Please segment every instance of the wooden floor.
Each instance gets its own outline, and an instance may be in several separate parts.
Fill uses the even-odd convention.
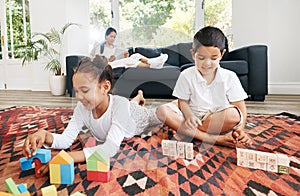
[[[5,90],[0,90],[0,109],[7,108],[15,106],[36,106],[55,107],[74,108],[77,102],[75,98],[72,98],[67,95],[63,96],[53,96],[50,92],[44,91],[27,91]],[[300,95],[267,95],[264,102],[246,101],[247,108],[249,113],[262,114],[277,114],[283,112],[288,112],[300,116]],[[153,107],[172,100],[160,99],[146,99],[146,106]]]

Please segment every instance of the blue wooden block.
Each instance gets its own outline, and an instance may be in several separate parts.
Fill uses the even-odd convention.
[[[38,158],[41,162],[42,163],[44,164],[50,161],[51,157],[51,150],[49,149],[43,149],[37,148],[37,152],[35,156],[34,155],[33,160],[34,158]]]
[[[28,192],[27,188],[24,183],[20,183],[22,184],[17,185],[17,187],[21,194],[22,193]]]
[[[74,162],[73,160],[71,164],[62,164],[61,163],[60,168],[61,184],[72,184],[74,180]]]
[[[33,168],[32,165],[33,162],[35,158],[37,158],[44,164],[50,161],[51,159],[51,150],[49,149],[43,149],[37,148],[37,150],[36,155],[31,157],[32,158],[27,159],[24,157],[20,158],[20,165],[22,170],[27,170]]]
[[[27,170],[32,168],[32,160],[30,159],[27,160],[24,156],[23,158],[20,158],[20,163],[21,169],[24,170],[22,171]]]

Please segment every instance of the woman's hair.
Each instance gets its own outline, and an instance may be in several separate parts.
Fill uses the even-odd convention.
[[[193,44],[192,48],[195,53],[199,47],[204,46],[209,46],[218,47],[222,53],[225,48],[226,50],[226,44],[227,40],[225,35],[224,34],[220,29],[215,27],[208,26],[201,29],[194,35]]]
[[[113,84],[113,72],[112,68],[108,63],[108,61],[106,57],[101,55],[97,55],[93,58],[87,57],[82,58],[79,62],[77,67],[74,71],[74,74],[79,73],[87,73],[91,75],[94,79],[98,79],[98,82],[102,82],[102,81],[106,80],[110,81],[111,84]]]
[[[110,27],[106,30],[105,37],[109,35],[111,32],[115,32],[117,34],[116,28],[115,30],[113,27]]]

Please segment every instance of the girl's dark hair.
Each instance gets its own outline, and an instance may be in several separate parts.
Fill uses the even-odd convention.
[[[97,78],[99,82],[106,80],[110,81],[111,84],[113,84],[113,72],[112,68],[108,63],[108,61],[106,57],[101,55],[97,55],[93,58],[87,57],[82,58],[79,62],[77,67],[74,71],[74,74],[79,73],[88,73],[92,75],[96,80]]]
[[[227,40],[225,35],[224,34],[220,29],[215,27],[208,26],[201,29],[194,35],[193,44],[192,48],[195,53],[199,47],[204,46],[209,46],[218,47],[222,53],[224,49],[227,49],[226,45]]]
[[[111,32],[115,32],[117,34],[116,28],[115,30],[113,27],[109,27],[106,31],[105,36],[108,36]]]

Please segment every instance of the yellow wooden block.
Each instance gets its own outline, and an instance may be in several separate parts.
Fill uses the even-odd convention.
[[[61,182],[60,166],[60,164],[50,164],[49,166],[50,172],[49,170],[50,176],[50,183],[53,184],[60,184]]]
[[[43,196],[57,196],[57,191],[55,185],[52,185],[45,187],[41,189],[42,195]]]
[[[15,196],[13,194],[5,192],[1,192],[0,190],[0,196]]]
[[[18,194],[15,196],[30,196],[30,193],[28,192],[23,192],[25,193]],[[1,193],[0,195],[2,196]]]
[[[73,159],[72,158],[68,153],[63,150],[61,150],[50,162],[49,164],[69,164],[71,163]]]
[[[105,162],[97,161],[97,171],[105,172],[109,171],[110,167],[110,165]]]

